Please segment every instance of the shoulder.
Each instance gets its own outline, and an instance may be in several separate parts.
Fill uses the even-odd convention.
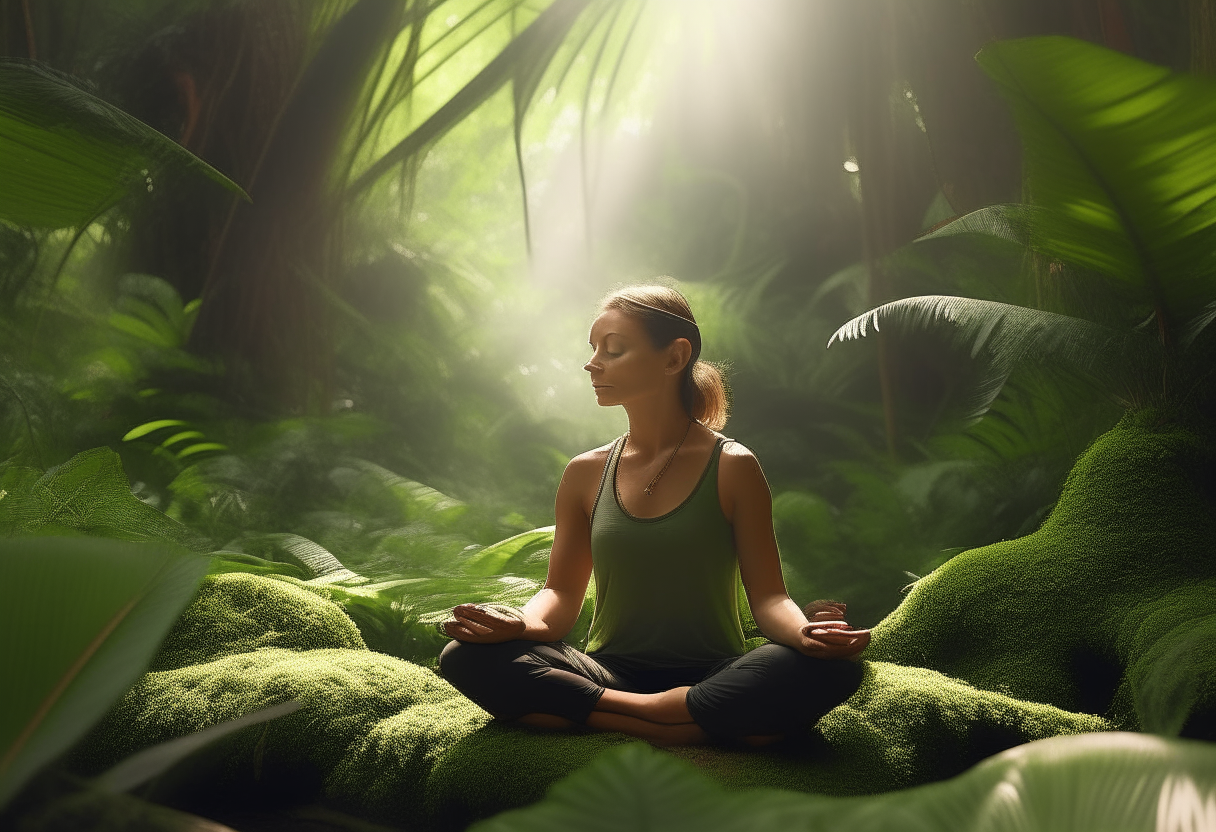
[[[566,506],[572,508],[577,507],[585,514],[589,516],[601,483],[610,454],[615,442],[581,453],[570,460],[565,469],[558,490],[557,500],[559,512]]]
[[[608,458],[615,443],[615,441],[577,455],[568,462],[562,477],[562,483],[577,487],[590,483],[597,487],[607,463]]]
[[[594,449],[582,453],[572,458],[567,465],[565,470],[567,475],[580,475],[593,470],[597,476],[601,473],[614,446],[618,440],[614,441]]]
[[[728,519],[733,523],[739,510],[745,510],[751,513],[758,509],[771,504],[771,492],[755,454],[743,444],[727,438],[723,445],[719,464],[718,485],[721,504]]]
[[[722,475],[733,477],[763,477],[759,462],[754,453],[747,447],[741,443],[727,437],[721,437],[724,440],[719,464]]]

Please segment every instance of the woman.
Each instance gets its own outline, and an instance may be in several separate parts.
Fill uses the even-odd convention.
[[[545,585],[521,610],[466,604],[457,606],[443,629],[454,639],[439,656],[440,673],[452,684],[496,717],[538,727],[563,728],[576,724],[629,734],[661,745],[701,743],[713,737],[765,744],[814,721],[857,690],[862,669],[851,661],[869,642],[868,630],[852,630],[843,619],[845,604],[817,601],[802,612],[786,593],[772,526],[770,492],[758,462],[748,449],[717,432],[726,422],[726,393],[718,370],[698,360],[702,340],[688,303],[676,290],[661,286],[638,286],[616,291],[606,298],[590,332],[591,357],[585,366],[600,406],[623,405],[628,416],[629,432],[613,443],[575,457],[566,468],[556,497],[556,531]],[[596,577],[595,609],[585,653],[561,641],[577,620],[592,571]],[[746,653],[738,616],[736,580],[741,577],[756,624],[772,643]]]

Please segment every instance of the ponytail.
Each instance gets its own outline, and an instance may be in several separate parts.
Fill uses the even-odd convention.
[[[601,304],[602,309],[617,309],[639,318],[655,349],[662,349],[678,338],[684,338],[690,342],[692,351],[682,379],[680,394],[682,404],[687,415],[715,431],[721,430],[727,423],[730,400],[729,390],[720,368],[716,365],[699,359],[702,346],[700,332],[686,299],[677,290],[661,285],[625,287],[608,295]]]
[[[721,430],[727,422],[729,407],[729,391],[721,371],[717,365],[701,360],[690,361],[690,366],[685,375],[681,390],[681,396],[685,410],[690,416],[714,431]]]

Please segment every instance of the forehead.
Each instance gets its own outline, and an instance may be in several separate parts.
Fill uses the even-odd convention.
[[[626,337],[637,336],[642,336],[646,333],[641,323],[636,317],[618,309],[608,309],[601,313],[592,324],[590,331],[590,338],[603,337],[610,333]]]

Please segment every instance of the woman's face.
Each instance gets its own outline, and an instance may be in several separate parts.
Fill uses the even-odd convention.
[[[672,385],[673,377],[680,373],[686,360],[681,361],[681,339],[660,350],[655,349],[641,322],[635,317],[617,309],[608,309],[597,318],[591,328],[589,338],[592,355],[583,368],[589,372],[598,403],[602,406],[622,404],[637,398],[661,394]]]

